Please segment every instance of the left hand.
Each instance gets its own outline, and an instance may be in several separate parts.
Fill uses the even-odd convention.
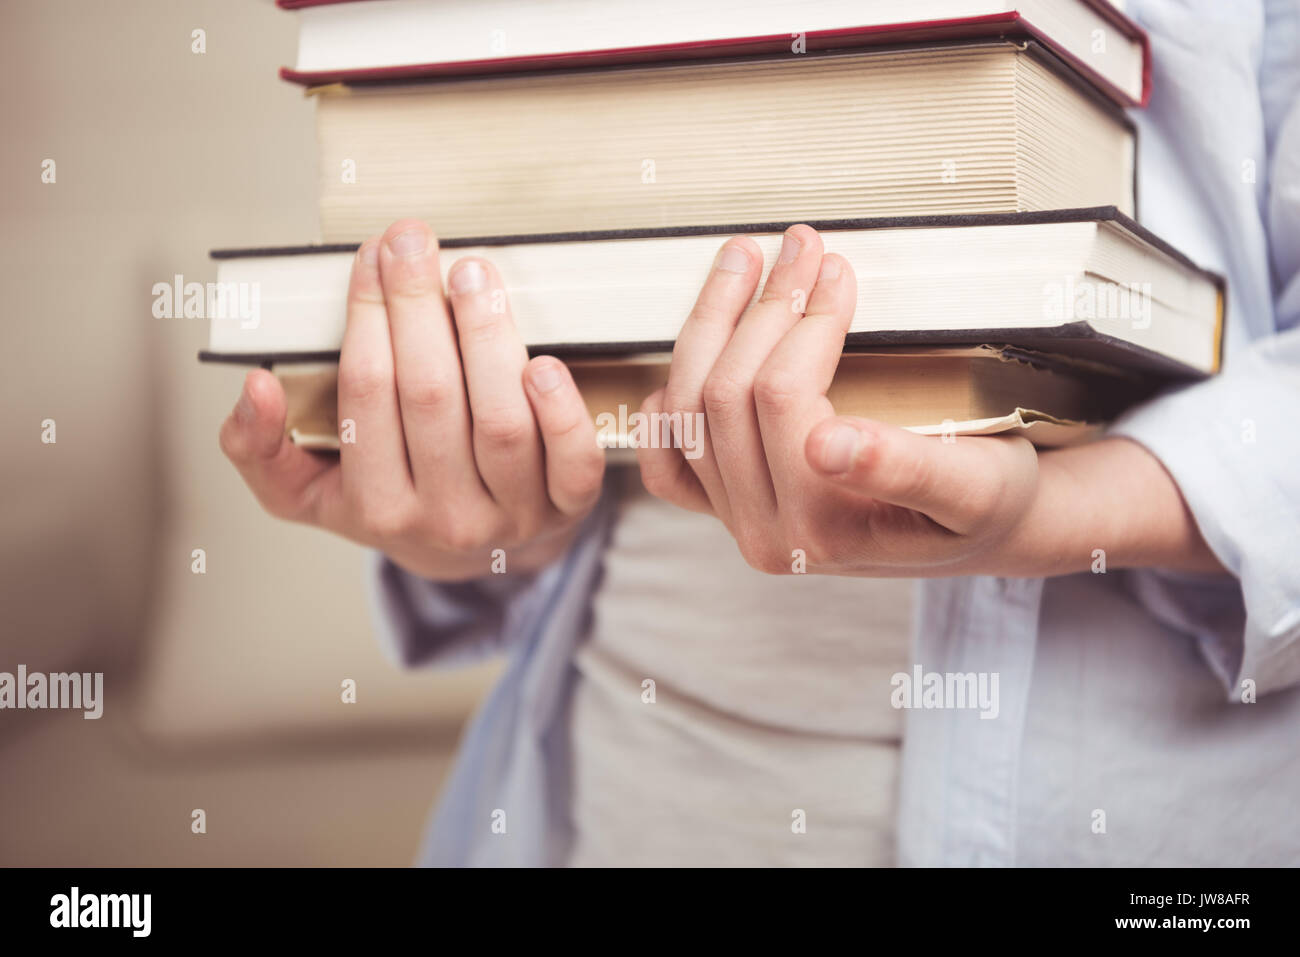
[[[856,280],[848,262],[836,254],[823,255],[822,239],[810,226],[791,226],[759,300],[746,310],[762,270],[762,255],[751,238],[734,238],[725,244],[675,344],[668,384],[644,403],[643,413],[703,414],[706,427],[699,457],[690,459],[674,448],[638,449],[643,481],[651,493],[683,507],[714,514],[729,527],[747,563],[764,572],[791,574],[802,552],[807,571],[877,577],[958,574],[997,564],[992,555],[1016,535],[1036,499],[1039,457],[1023,437],[963,437],[952,443],[868,420],[836,417],[826,394],[837,367],[857,300]]]

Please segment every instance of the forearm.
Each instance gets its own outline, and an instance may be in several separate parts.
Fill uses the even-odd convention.
[[[1224,569],[1204,541],[1176,484],[1158,460],[1139,444],[1123,438],[1108,438],[1088,445],[1040,453],[1038,490],[1028,512],[1008,538],[991,552],[984,572],[1005,576],[1044,577],[1100,569],[1155,567],[1188,572],[1224,573]]]

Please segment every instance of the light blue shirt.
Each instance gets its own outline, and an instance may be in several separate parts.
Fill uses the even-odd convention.
[[[1300,0],[1129,0],[1130,13],[1149,31],[1154,59],[1150,108],[1132,114],[1139,128],[1141,222],[1201,264],[1228,277],[1229,310],[1223,374],[1159,398],[1123,418],[1111,431],[1143,443],[1173,475],[1208,545],[1235,577],[1198,577],[1148,570],[1034,579],[956,578],[921,582],[912,657],[926,672],[999,673],[1000,714],[983,721],[977,710],[910,710],[907,715],[900,794],[899,855],[905,865],[1300,865],[1300,423]],[[470,725],[426,842],[423,862],[438,865],[535,865],[564,863],[569,833],[565,706],[574,682],[573,651],[585,634],[613,510],[602,501],[566,559],[527,581],[492,579],[450,586],[420,581],[378,559],[375,596],[380,630],[401,662],[411,666],[508,653],[507,671]],[[497,810],[507,812],[507,833],[492,832]]]

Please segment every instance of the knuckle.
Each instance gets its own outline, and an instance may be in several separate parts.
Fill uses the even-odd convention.
[[[377,285],[371,286],[354,282],[349,290],[348,303],[360,306],[383,306],[385,302],[382,291]]]
[[[393,373],[389,364],[377,359],[361,359],[353,358],[341,364],[339,372],[339,387],[340,393],[363,401],[381,396],[393,388]]]
[[[533,435],[536,427],[530,415],[518,410],[492,410],[474,417],[474,434],[482,441],[494,447],[512,447],[522,443]]]
[[[444,518],[438,538],[441,544],[447,549],[454,552],[473,552],[481,550],[489,544],[491,537],[491,530],[486,524],[471,517],[456,515]]]
[[[751,384],[726,371],[715,371],[706,380],[702,394],[705,407],[711,416],[723,418],[730,418],[748,407],[751,401]]]
[[[349,286],[347,301],[350,305],[383,307],[385,301],[383,291],[377,276],[369,278],[362,278],[354,274]]]
[[[686,393],[679,388],[674,390],[670,390],[665,393],[662,411],[670,413],[674,412],[688,414],[704,410],[704,403],[702,395]]]
[[[566,462],[559,482],[558,497],[575,508],[583,509],[594,503],[601,489],[605,463],[603,454],[597,449],[593,449],[593,454],[578,456],[571,462]]]
[[[643,450],[638,453],[642,483],[648,493],[661,500],[673,504],[685,506],[690,499],[689,490],[689,482],[677,460],[664,461],[663,457],[647,455]]]
[[[787,556],[769,549],[748,560],[752,567],[766,575],[779,576],[791,574],[791,561]]]
[[[790,572],[790,563],[781,553],[769,536],[761,532],[743,531],[737,533],[736,538],[742,557],[750,567],[765,574],[774,575],[782,575]]]
[[[650,416],[663,409],[666,398],[666,386],[651,393],[643,398],[638,410],[645,416]]]
[[[771,410],[780,410],[788,408],[791,401],[799,394],[800,386],[799,377],[794,371],[782,366],[768,363],[762,367],[754,382],[754,402],[761,408]]]
[[[546,417],[546,426],[543,430],[547,437],[553,441],[560,440],[569,440],[575,438],[577,433],[585,431],[590,432],[592,449],[599,452],[595,437],[595,423],[585,407],[579,406]]]
[[[389,279],[385,287],[386,302],[395,299],[413,301],[429,299],[441,292],[439,285],[433,278],[433,273],[421,276],[411,275],[403,275],[407,268],[403,268],[398,275]]]
[[[410,408],[419,411],[435,411],[451,404],[463,387],[459,381],[453,381],[449,376],[436,376],[427,374],[409,381],[399,381],[399,392],[402,402]]]

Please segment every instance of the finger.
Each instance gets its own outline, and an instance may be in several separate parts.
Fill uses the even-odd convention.
[[[965,535],[984,529],[999,513],[1001,503],[1023,501],[1036,479],[1036,455],[1031,444],[1022,437],[965,437],[949,442],[869,420],[847,417],[832,417],[813,427],[806,442],[806,458],[816,472],[836,484],[866,497],[921,512],[949,530]]]
[[[350,502],[386,510],[397,509],[412,492],[394,373],[393,350],[379,272],[380,244],[376,238],[363,243],[354,259],[347,304],[347,321],[340,353],[338,402],[341,434],[340,460],[344,490]]]
[[[546,488],[550,502],[565,516],[583,515],[593,506],[600,493],[605,465],[605,455],[597,443],[595,425],[567,367],[554,357],[537,357],[528,364],[526,373],[527,393],[544,445]]]
[[[663,500],[689,510],[709,514],[716,514],[702,484],[679,449],[665,447],[660,441],[641,444],[636,450],[643,485],[650,493]],[[663,410],[666,388],[661,388],[646,398],[640,409],[644,421],[655,423]]]
[[[316,455],[294,445],[285,434],[286,400],[283,388],[278,379],[265,369],[248,373],[237,405],[223,424],[220,435],[221,448],[265,509],[276,517],[318,525],[334,531],[343,531],[340,515],[340,469],[332,456]]]
[[[527,351],[515,325],[501,277],[495,267],[485,260],[470,258],[459,260],[450,270],[448,285],[469,401],[473,452],[478,471],[494,501],[516,521],[522,536],[530,537],[551,512],[546,486],[541,435],[522,382],[528,359]]]
[[[455,335],[443,293],[436,240],[426,223],[411,219],[395,222],[385,232],[378,262],[395,366],[396,390],[413,485],[423,502],[456,503],[458,508],[489,504],[475,465],[471,445],[469,408]]]
[[[769,472],[754,404],[753,386],[755,375],[777,343],[803,315],[807,297],[815,284],[823,250],[821,238],[810,226],[796,225],[786,231],[778,257],[772,268],[758,302],[745,313],[729,343],[711,371],[703,391],[711,443],[731,503],[746,502],[745,522],[767,522],[776,512],[776,499]]]
[[[826,396],[837,369],[857,301],[857,281],[847,260],[835,254],[824,255],[816,284],[808,300],[806,312],[773,350],[755,377],[755,405],[768,465],[780,502],[783,490],[794,490],[808,479],[808,466],[803,446],[810,427],[834,412]]]
[[[675,342],[663,406],[670,415],[691,416],[704,419],[703,389],[710,372],[730,340],[740,316],[751,299],[762,271],[762,254],[756,243],[747,236],[730,239],[721,248],[700,293]],[[706,427],[697,431],[702,441],[703,454],[689,460],[689,467],[694,471],[712,504],[714,512],[726,522],[729,516],[724,484],[708,442]]]

